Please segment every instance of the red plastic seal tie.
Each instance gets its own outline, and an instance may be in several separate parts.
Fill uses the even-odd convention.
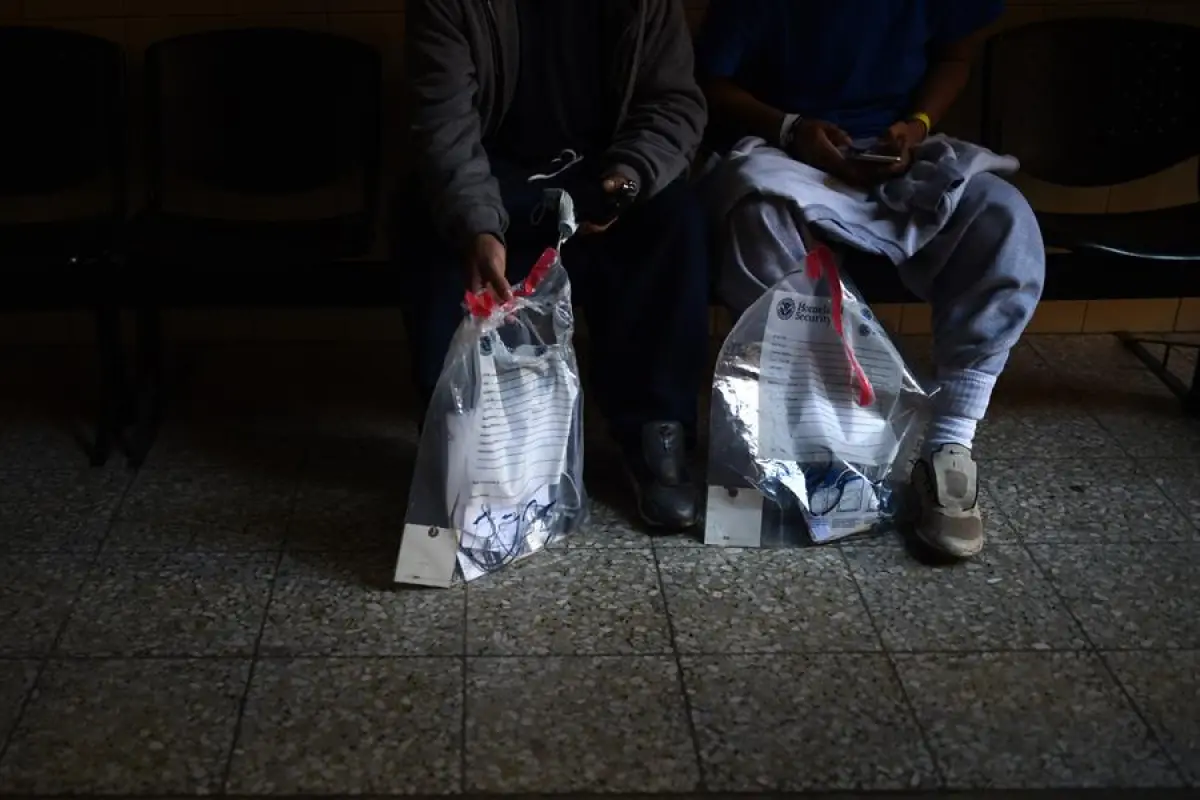
[[[857,358],[853,348],[845,333],[843,296],[844,288],[835,258],[831,250],[823,244],[810,252],[806,258],[806,274],[810,279],[815,281],[825,277],[829,286],[832,304],[832,324],[841,341],[850,367],[852,387],[857,391],[856,403],[862,408],[874,403],[876,394],[869,379]]]
[[[554,248],[547,248],[530,271],[527,277],[513,291],[513,297],[526,297],[532,294],[542,282],[558,260],[558,251]],[[486,288],[477,292],[466,291],[465,304],[470,315],[479,318],[488,317],[496,311],[512,305],[512,301],[502,304],[491,290]]]

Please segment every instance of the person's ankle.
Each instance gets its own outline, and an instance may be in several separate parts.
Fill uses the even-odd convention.
[[[973,450],[978,420],[952,415],[938,415],[931,420],[926,432],[926,436],[921,451],[921,457],[927,459],[940,449],[947,446],[957,446],[969,451]]]
[[[649,432],[665,427],[670,428],[670,435],[681,444],[680,449],[683,454],[693,453],[698,443],[698,437],[695,428],[680,422],[671,420],[662,420],[610,430],[610,438],[617,446],[623,457],[629,460],[643,458],[647,445],[647,435],[654,439],[658,436]]]

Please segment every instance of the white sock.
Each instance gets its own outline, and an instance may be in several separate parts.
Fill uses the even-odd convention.
[[[933,396],[933,413],[922,450],[922,456],[927,457],[944,444],[957,444],[972,449],[978,423],[985,415],[996,380],[996,376],[970,369],[938,370],[938,390]]]
[[[965,417],[949,415],[937,415],[930,421],[922,449],[922,456],[928,458],[934,451],[947,444],[957,444],[969,449],[973,448],[973,443],[979,421]]]

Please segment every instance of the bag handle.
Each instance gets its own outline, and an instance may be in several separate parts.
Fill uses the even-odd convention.
[[[876,395],[870,380],[858,360],[851,342],[845,335],[843,297],[844,287],[836,261],[832,252],[826,245],[818,245],[805,257],[806,275],[810,280],[817,281],[824,277],[829,287],[831,297],[832,325],[842,343],[845,354],[850,367],[852,387],[857,390],[856,402],[862,408],[874,403]]]
[[[524,280],[513,289],[513,299],[502,304],[494,293],[486,288],[476,292],[467,291],[465,295],[465,304],[470,315],[477,318],[487,318],[498,310],[511,310],[517,299],[530,296],[542,282],[558,260],[558,252],[556,248],[547,248]]]

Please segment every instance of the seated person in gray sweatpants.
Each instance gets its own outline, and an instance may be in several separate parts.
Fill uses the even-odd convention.
[[[974,41],[1003,12],[1004,0],[840,0],[836,2],[797,2],[793,0],[713,0],[697,46],[697,63],[710,105],[712,134],[730,144],[745,136],[756,136],[847,186],[868,188],[905,175],[914,153],[956,99],[968,80]],[[955,210],[928,242],[898,268],[905,283],[932,306],[937,390],[933,415],[912,481],[921,507],[917,533],[928,545],[954,558],[978,555],[985,541],[972,448],[978,422],[984,418],[995,382],[1040,299],[1045,267],[1044,248],[1036,218],[1022,195],[997,175],[982,172],[970,178]],[[740,203],[728,220],[729,232],[795,252],[798,232],[780,234],[780,226],[799,226],[771,197],[759,196]],[[846,145],[870,137],[901,159],[893,164],[871,164],[846,157]],[[740,271],[755,292],[765,291],[773,280],[756,278],[752,264]],[[876,202],[868,192],[862,203]]]

